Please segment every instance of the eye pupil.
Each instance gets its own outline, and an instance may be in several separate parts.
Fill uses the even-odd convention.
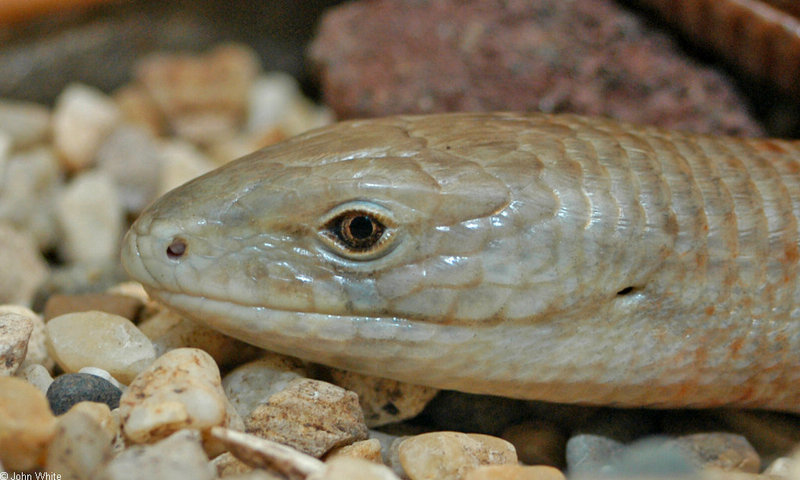
[[[179,238],[175,238],[172,242],[167,248],[166,251],[168,258],[175,260],[183,256],[186,251],[187,246],[185,241]]]
[[[349,222],[349,231],[353,238],[360,240],[368,239],[374,233],[373,221],[369,217],[361,215],[354,218]]]

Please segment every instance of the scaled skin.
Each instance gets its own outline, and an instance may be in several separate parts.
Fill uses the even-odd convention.
[[[498,114],[447,114],[346,122],[316,130],[242,158],[168,193],[145,211],[128,233],[122,255],[125,268],[158,300],[221,331],[264,348],[355,371],[443,388],[550,401],[636,406],[713,406],[727,404],[785,410],[800,409],[800,294],[797,281],[800,198],[800,148],[791,142],[695,136],[574,116]],[[332,220],[349,211],[370,212],[388,227],[374,252],[352,252],[325,233]],[[185,254],[170,259],[166,249],[177,240],[186,246]]]

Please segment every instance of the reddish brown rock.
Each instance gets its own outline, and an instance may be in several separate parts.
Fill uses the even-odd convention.
[[[498,0],[382,1],[351,2],[330,11],[324,19],[310,53],[319,67],[325,99],[340,117],[365,117],[391,114],[449,111],[503,110],[565,112],[608,116],[638,123],[648,123],[700,132],[759,135],[762,129],[747,113],[744,102],[726,77],[685,57],[669,37],[646,26],[643,20],[609,0],[586,2],[563,2],[556,0],[529,2],[505,2]]]

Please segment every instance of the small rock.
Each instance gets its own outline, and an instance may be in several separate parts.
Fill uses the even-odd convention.
[[[181,430],[162,440],[152,445],[142,446],[133,446],[123,452],[107,464],[98,477],[102,480],[177,479],[212,480],[216,477],[214,470],[209,463],[201,444],[199,432],[187,430]]]
[[[624,446],[611,439],[587,434],[573,436],[567,443],[567,460],[568,470],[573,474],[581,474],[590,475],[599,471],[611,475],[626,476],[637,475],[645,477],[650,476],[692,474],[696,473],[696,458],[683,448],[662,437],[648,437]]]
[[[65,168],[72,171],[83,169],[91,163],[100,144],[121,118],[121,114],[115,103],[108,97],[97,89],[79,84],[74,84],[67,87],[57,98],[53,114],[53,143],[59,153]]]
[[[0,131],[9,136],[12,148],[16,150],[26,148],[46,140],[50,132],[50,113],[46,106],[33,103],[3,100],[0,103]]]
[[[45,147],[38,147],[30,150],[16,153],[10,157],[6,163],[4,172],[0,177],[2,184],[0,191],[0,220],[7,222],[21,230],[29,232],[40,250],[51,247],[57,239],[57,231],[54,210],[56,196],[63,183],[63,175],[57,160],[52,150]]]
[[[567,435],[557,426],[544,420],[534,420],[509,427],[500,436],[514,445],[520,461],[528,465],[545,465],[560,468],[565,468],[565,454]]]
[[[31,305],[36,290],[46,277],[48,272],[48,267],[39,251],[35,242],[31,236],[5,223],[0,223],[0,304],[9,303],[27,306]]]
[[[278,392],[285,389],[292,380],[310,376],[300,360],[292,357],[266,352],[262,358],[252,361],[238,367],[226,375],[222,383],[226,394],[238,412],[243,418],[248,416],[255,407],[268,401],[269,397]]]
[[[688,435],[664,441],[664,448],[675,448],[684,454],[685,456],[697,470],[713,467],[727,471],[739,471],[753,473],[758,473],[760,469],[760,458],[758,454],[743,436],[727,433],[714,432]]]
[[[101,378],[109,382],[121,391],[123,391],[126,387],[120,382],[116,379],[108,372],[100,368],[90,366],[81,368],[77,373],[83,373],[93,375]]]
[[[27,346],[27,353],[24,360],[20,366],[20,370],[32,364],[38,364],[48,370],[52,370],[54,366],[54,362],[47,352],[45,323],[40,316],[28,308],[20,305],[0,305],[0,317],[6,313],[11,313],[23,316],[32,322],[33,328]]]
[[[196,321],[182,317],[159,336],[152,341],[158,352],[166,352],[173,349],[187,347],[198,348],[208,353],[221,368],[231,368],[253,359],[263,354],[263,350],[223,334]],[[180,316],[168,310],[164,310],[157,315]]]
[[[397,422],[414,417],[420,413],[439,390],[429,387],[410,384],[388,379],[364,375],[352,372],[336,369],[329,369],[331,382],[358,394],[359,401],[364,412],[366,424],[371,428]]]
[[[120,412],[125,436],[134,443],[149,443],[184,428],[204,430],[217,425],[229,426],[243,430],[242,421],[228,401],[222,389],[219,369],[210,356],[200,349],[182,348],[168,352],[160,357],[136,377],[123,395],[120,404]]]
[[[11,471],[27,471],[43,464],[47,446],[53,437],[56,422],[44,394],[31,384],[19,378],[0,376],[0,462]]]
[[[246,47],[235,45],[225,45],[216,48],[203,56],[169,55],[159,54],[148,57],[138,64],[136,75],[167,119],[172,129],[180,136],[203,143],[231,135],[243,121],[250,88],[260,69],[257,55]]]
[[[108,405],[104,403],[88,401],[84,401],[74,405],[67,413],[74,412],[80,412],[84,415],[90,418],[98,425],[104,429],[112,438],[120,433],[120,424],[114,413],[118,410],[110,410]]]
[[[114,92],[113,97],[121,112],[125,122],[145,129],[154,136],[162,136],[165,132],[165,120],[162,115],[153,99],[141,85],[133,84],[128,84],[123,86]]]
[[[226,452],[212,459],[211,463],[216,470],[218,477],[229,477],[236,474],[251,472],[254,468],[246,464],[229,452]]]
[[[282,391],[271,396],[268,403],[257,406],[246,419],[247,431],[260,437],[279,442],[316,457],[320,457],[332,448],[348,444],[367,438],[367,429],[356,394],[322,381],[309,379],[298,379],[293,381]]]
[[[285,445],[249,434],[220,427],[213,427],[210,431],[211,437],[221,443],[228,450],[243,462],[255,468],[261,468],[278,474],[291,480],[305,480],[308,475],[323,471],[325,467],[324,463],[313,457]]]
[[[54,381],[49,371],[43,366],[39,364],[30,364],[23,367],[17,372],[17,376],[25,379],[29,383],[33,385],[45,395],[50,386]]]
[[[23,315],[16,313],[0,311],[0,376],[5,375],[14,375],[23,361],[27,353],[28,343],[34,327],[31,319]]]
[[[132,320],[136,319],[143,306],[143,301],[129,295],[106,293],[88,293],[86,294],[54,294],[49,297],[44,309],[44,317],[46,321],[58,316],[70,313],[93,311],[98,311],[116,315]]]
[[[161,162],[154,138],[146,130],[128,125],[123,125],[111,132],[99,148],[96,159],[97,169],[107,174],[116,184],[123,207],[130,212],[139,212],[157,196],[160,182],[160,170]]]
[[[150,365],[156,358],[155,349],[149,339],[141,333],[131,321],[121,316],[95,311],[65,314],[51,319],[46,326],[48,337],[48,347],[53,358],[67,372],[76,372],[84,367],[91,366],[102,368],[123,383],[130,383],[136,375]]]
[[[562,472],[555,468],[547,466],[496,465],[485,465],[476,467],[466,473],[463,480],[567,480]]]
[[[517,464],[517,457],[514,448],[509,442],[496,437],[478,434],[467,434],[456,432],[433,432],[407,438],[402,441],[397,448],[399,460],[408,477],[414,480],[429,479],[454,480],[462,478],[469,471],[480,465]]]
[[[94,478],[98,469],[112,458],[112,443],[114,436],[92,415],[79,408],[73,408],[59,417],[57,421],[55,435],[48,448],[45,466],[46,471],[60,474],[65,479],[85,479]],[[110,413],[106,407],[106,414],[110,419]]]
[[[56,206],[57,220],[63,234],[60,249],[66,260],[72,262],[96,262],[117,258],[123,223],[124,213],[114,182],[105,174],[95,170],[83,173],[73,179],[60,194]]]
[[[279,132],[288,138],[310,129],[327,125],[333,121],[333,113],[325,107],[318,107],[303,96],[298,83],[294,77],[282,72],[271,72],[259,77],[254,83],[249,93],[249,104],[246,131],[251,133],[266,132]]]
[[[344,457],[357,458],[376,463],[382,463],[382,451],[381,442],[375,438],[358,441],[348,445],[332,449],[324,457],[326,462],[338,457]]]
[[[162,173],[158,190],[158,195],[162,195],[182,184],[213,169],[217,166],[193,145],[189,142],[176,140],[165,142],[159,146]]]
[[[778,412],[741,410],[735,409],[721,409],[712,411],[711,415],[722,424],[715,430],[722,431],[731,431],[744,436],[753,447],[766,459],[772,458],[783,455],[787,452],[793,451],[800,442],[800,418],[796,415]]]
[[[94,375],[83,373],[72,373],[58,376],[52,383],[48,389],[47,396],[51,409],[57,416],[66,412],[76,404],[85,401],[104,403],[111,409],[117,408],[120,403],[121,391],[110,382]]]
[[[799,478],[798,474],[800,474],[800,463],[798,463],[797,459],[790,457],[779,457],[772,462],[763,472],[766,475],[772,475],[781,476],[794,479]]]
[[[622,443],[612,439],[598,435],[590,434],[578,434],[569,439],[566,446],[565,458],[568,471],[572,473],[591,473],[599,471],[605,466],[614,461],[620,456],[625,447]]]
[[[381,464],[377,464],[373,462],[357,458],[343,456],[334,458],[327,462],[323,471],[317,472],[308,476],[306,480],[399,480],[399,477],[393,473],[391,469]]]

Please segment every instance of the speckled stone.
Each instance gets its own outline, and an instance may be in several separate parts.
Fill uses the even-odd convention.
[[[229,399],[242,417],[246,417],[259,405],[267,402],[272,395],[286,388],[291,381],[309,376],[308,372],[301,361],[293,357],[267,352],[262,358],[241,365],[227,374],[223,379],[223,387]]]
[[[112,458],[112,443],[114,436],[95,416],[80,408],[73,408],[57,418],[56,433],[48,448],[45,470],[61,474],[63,479],[85,479],[94,478],[99,468]],[[110,419],[110,413],[106,406],[105,413],[106,417]]]
[[[149,339],[142,334],[130,320],[120,316],[97,311],[88,311],[65,314],[52,319],[46,324],[49,351],[58,364],[67,372],[75,372],[84,367],[91,366],[102,368],[123,383],[128,383],[155,360],[156,354],[155,349]]]
[[[466,473],[480,465],[517,464],[517,457],[514,448],[509,442],[496,437],[478,434],[467,434],[456,432],[433,432],[405,438],[397,448],[399,460],[408,477],[414,480],[430,479],[455,480],[463,478]]]
[[[215,476],[214,468],[209,462],[203,449],[199,432],[188,430],[181,430],[162,440],[152,445],[131,447],[120,454],[106,465],[98,476],[98,480],[182,479],[203,480],[213,480]]]
[[[47,446],[55,433],[55,420],[44,394],[35,387],[24,380],[14,377],[0,376],[0,462],[10,471],[27,471],[43,464]]]
[[[287,445],[318,458],[331,449],[367,438],[368,432],[356,394],[322,381],[309,379],[298,379],[293,381],[283,390],[271,396],[268,403],[260,405],[254,409],[245,421],[248,433]]]
[[[37,288],[44,280],[48,272],[48,268],[31,235],[8,224],[0,222],[0,284],[0,303],[9,303],[30,306]]]
[[[333,449],[326,454],[324,458],[326,462],[338,457],[348,457],[361,459],[376,463],[382,463],[382,449],[380,441],[374,437],[366,440],[357,441],[351,444]]]
[[[743,436],[729,433],[713,432],[682,436],[664,441],[664,448],[675,448],[684,454],[696,469],[713,468],[729,471],[739,471],[753,473],[759,473],[761,462],[758,454]]]
[[[41,316],[26,307],[19,305],[0,305],[0,317],[6,313],[12,313],[23,316],[31,321],[33,328],[27,346],[27,352],[23,361],[20,366],[20,370],[32,365],[36,364],[41,366],[49,371],[53,369],[54,363],[47,350],[46,339],[46,329],[44,321]]]
[[[33,321],[26,316],[16,313],[0,311],[0,375],[11,375],[15,374],[26,356],[29,340],[33,330]]]
[[[67,412],[73,405],[83,401],[99,402],[108,405],[110,409],[118,408],[122,392],[110,382],[97,376],[84,373],[73,373],[58,376],[47,390],[47,397],[52,411],[57,415]]]
[[[331,382],[357,394],[362,408],[367,426],[373,428],[415,417],[420,413],[439,390],[434,388],[395,381],[390,379],[375,377],[337,369],[329,369],[328,373],[330,377]]]
[[[200,349],[182,348],[168,352],[160,357],[136,377],[123,395],[120,402],[120,416],[126,438],[134,443],[151,443],[183,428],[204,429],[220,425],[242,430],[244,426],[240,417],[224,395],[218,367],[212,358]]]

